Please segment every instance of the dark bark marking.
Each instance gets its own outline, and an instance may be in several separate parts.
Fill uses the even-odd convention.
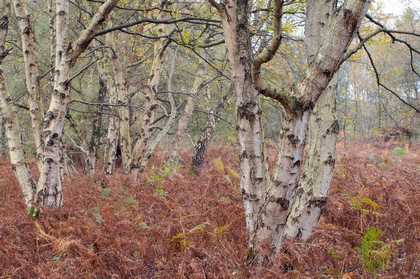
[[[292,166],[292,168],[297,167],[295,166],[299,167],[301,163],[300,159],[299,161],[298,159],[297,162],[296,160]]]
[[[276,202],[280,205],[282,210],[287,210],[289,206],[289,200],[288,200],[284,198],[280,197],[281,198],[278,198]]]
[[[315,205],[313,206],[317,207],[322,208],[326,205],[328,198],[326,197],[320,197],[318,198],[314,198],[310,199],[308,203],[309,203],[309,206]]]
[[[332,155],[329,155],[327,159],[327,160],[324,161],[324,164],[327,165],[334,166],[335,162],[335,160]]]
[[[332,72],[331,71],[327,69],[328,70],[326,70],[323,72],[326,77],[328,78],[332,77]]]
[[[256,114],[250,109],[256,106],[256,103],[254,102],[248,102],[238,107],[237,112],[240,118],[245,118],[250,121],[254,121],[256,117]]]
[[[245,191],[245,189],[241,189],[241,191],[242,199],[245,200],[258,201],[261,199],[254,193],[252,193],[250,194]]]
[[[339,125],[338,120],[335,120],[331,125],[327,131],[327,134],[338,134],[339,130]]]
[[[298,137],[292,134],[288,135],[287,136],[288,140],[293,144],[297,144],[299,140]]]
[[[239,155],[239,159],[247,158],[248,156],[247,151],[245,150]]]
[[[353,15],[353,11],[349,9],[344,9],[344,18],[347,19],[351,19],[352,15]]]

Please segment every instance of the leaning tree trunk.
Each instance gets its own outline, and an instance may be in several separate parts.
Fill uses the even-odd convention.
[[[36,53],[35,49],[37,45],[35,37],[34,30],[31,25],[30,16],[27,12],[25,6],[24,1],[20,0],[14,0],[14,4],[15,12],[19,27],[22,43],[22,48],[25,65],[26,82],[26,86],[29,93],[28,96],[32,127],[36,151],[36,156],[39,169],[41,165],[40,163],[43,156],[43,149],[44,145],[42,139],[42,122],[44,117],[43,112],[43,108],[41,102],[40,78],[36,58]]]
[[[171,106],[171,111],[168,117],[167,121],[161,130],[156,136],[155,138],[148,143],[146,150],[140,161],[140,171],[145,169],[152,154],[155,149],[162,139],[168,132],[172,126],[176,118],[177,114],[177,108],[175,102],[174,97],[172,93],[173,89],[172,84],[173,86],[173,78],[175,71],[177,52],[178,48],[173,55],[173,58],[171,68],[168,72],[167,83],[168,99]]]
[[[230,92],[223,96],[222,101],[218,105],[216,109],[213,109],[209,104],[207,107],[207,114],[205,128],[196,144],[194,148],[194,152],[192,158],[191,166],[195,172],[195,168],[203,168],[204,164],[207,153],[207,151],[213,137],[217,125],[220,121],[220,117],[228,101],[228,99],[231,94]],[[228,90],[231,91],[231,88]]]
[[[160,82],[161,73],[164,60],[164,54],[171,41],[171,40],[163,36],[168,32],[165,32],[166,28],[163,24],[159,24],[154,28],[163,32],[165,34],[160,34],[161,38],[157,39],[154,44],[154,57],[151,68],[147,85],[148,87],[145,96],[145,106],[139,138],[135,144],[133,151],[133,161],[132,168],[135,175],[139,172],[143,172],[142,166],[149,158],[145,156],[148,149],[148,146],[153,134],[156,109],[157,109],[157,96],[158,86]],[[164,13],[160,13],[158,18],[162,20]],[[167,2],[162,1],[162,6]]]
[[[49,108],[44,118],[43,140],[45,144],[44,155],[40,172],[40,176],[37,187],[38,202],[42,205],[51,208],[56,208],[61,207],[63,203],[62,194],[62,184],[60,174],[60,148],[63,132],[63,127],[68,103],[71,98],[70,83],[70,79],[72,71],[77,59],[80,55],[88,46],[95,36],[101,25],[119,0],[108,0],[102,5],[92,19],[90,23],[75,42],[68,43],[69,19],[69,0],[57,0],[56,5],[56,54],[54,74],[54,85]]]
[[[8,50],[5,49],[5,42],[8,31],[8,27],[10,12],[10,1],[3,1],[2,14],[0,20],[0,113],[3,119],[5,128],[5,133],[9,149],[9,153],[12,166],[14,172],[22,191],[25,202],[28,206],[31,206],[35,195],[36,183],[27,165],[24,151],[21,131],[17,116],[18,115],[14,108],[11,95],[8,90],[3,70],[3,60],[8,54]]]
[[[203,60],[201,60],[198,65],[196,76],[192,87],[191,94],[187,98],[186,104],[183,112],[181,116],[178,121],[176,132],[171,141],[171,149],[169,155],[169,162],[173,163],[178,161],[180,152],[182,148],[186,134],[185,132],[195,108],[198,99],[202,92],[204,88],[204,84],[205,64]]]
[[[17,113],[13,106],[12,99],[6,87],[6,80],[4,76],[2,67],[0,65],[0,113],[3,117],[6,137],[9,149],[9,153],[12,166],[14,172],[22,191],[25,202],[30,207],[34,197],[36,188],[36,183],[27,165],[23,146],[23,142],[19,123],[17,117]]]

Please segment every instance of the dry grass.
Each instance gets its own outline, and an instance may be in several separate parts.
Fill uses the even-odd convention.
[[[266,268],[246,267],[244,263],[247,254],[243,208],[238,189],[238,166],[234,148],[221,147],[210,150],[206,165],[198,177],[191,175],[188,166],[190,153],[184,152],[185,165],[173,175],[161,173],[165,152],[161,151],[152,158],[151,168],[135,183],[132,177],[118,173],[112,176],[97,175],[93,181],[78,173],[64,184],[65,207],[56,211],[44,209],[37,221],[25,213],[25,206],[9,163],[4,159],[0,163],[0,278],[348,278],[375,278],[367,269],[356,248],[361,246],[361,240],[366,229],[373,226],[384,232],[381,240],[385,244],[391,244],[393,240],[404,239],[402,243],[392,243],[390,260],[386,268],[377,271],[376,278],[420,278],[420,202],[419,145],[411,145],[407,151],[393,146],[376,147],[365,145],[351,147],[346,151],[340,150],[335,174],[329,200],[320,225],[307,242],[286,242],[275,264]],[[358,201],[360,209],[353,208]]]

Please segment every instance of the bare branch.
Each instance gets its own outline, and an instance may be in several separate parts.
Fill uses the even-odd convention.
[[[79,100],[73,99],[75,100],[70,100],[68,104],[75,103],[73,102],[81,103],[86,105],[99,106],[119,107],[121,107],[122,106],[135,108],[142,109],[142,106],[138,106],[130,105],[122,103],[117,104],[105,103],[98,103],[88,102],[80,100]]]
[[[80,55],[86,48],[96,35],[101,25],[118,2],[118,0],[107,0],[99,9],[94,16],[91,21],[88,27],[84,30],[80,36],[72,46],[73,47],[70,54],[72,59],[72,63],[75,63],[77,59]]]
[[[99,61],[99,58],[96,59],[92,61],[84,67],[77,73],[71,77],[70,78],[68,81],[69,83],[75,78],[82,73],[87,69],[98,61]]]
[[[111,32],[119,30],[144,23],[166,24],[172,24],[180,22],[189,22],[197,24],[202,24],[206,25],[210,23],[220,23],[220,20],[216,20],[203,18],[191,17],[184,17],[186,18],[174,19],[163,20],[161,19],[148,19],[150,18],[143,19],[129,23],[124,24],[116,26],[100,31],[96,32],[95,36],[100,36],[105,34]],[[219,28],[221,26],[215,25]]]
[[[264,92],[266,93],[273,90],[262,84],[261,77],[261,66],[266,63],[272,60],[278,49],[281,43],[281,30],[282,26],[281,21],[282,16],[283,0],[275,0],[274,3],[273,26],[273,36],[269,47],[266,49],[256,57],[254,58],[253,67],[252,73],[254,86],[262,93]],[[269,94],[272,95],[272,93]]]
[[[396,97],[403,103],[409,107],[413,109],[418,113],[420,113],[420,109],[417,108],[400,97],[396,92],[389,88],[381,82],[379,73],[377,69],[373,59],[369,51],[365,45],[363,45],[363,47],[367,54],[370,61],[372,67],[374,71],[378,87],[382,87],[383,88],[392,94]]]

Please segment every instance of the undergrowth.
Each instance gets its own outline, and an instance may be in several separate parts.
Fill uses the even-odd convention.
[[[205,167],[199,171],[200,176],[191,175],[188,164],[192,152],[183,152],[179,167],[170,166],[165,162],[166,152],[162,150],[153,157],[149,167],[137,181],[119,172],[109,177],[98,173],[92,181],[79,172],[64,182],[65,205],[62,209],[54,211],[43,209],[36,218],[28,215],[10,165],[6,159],[0,160],[0,278],[259,278],[420,278],[420,204],[419,145],[404,149],[404,153],[394,147],[380,148],[365,145],[350,148],[346,151],[339,149],[336,167],[328,202],[319,225],[307,241],[286,241],[277,259],[269,266],[262,268],[246,265],[247,250],[244,213],[239,191],[239,172],[236,151],[230,147],[218,147],[210,150]],[[274,154],[276,150],[269,150],[269,154]],[[275,161],[271,155],[270,164]],[[270,253],[263,249],[260,253]]]

